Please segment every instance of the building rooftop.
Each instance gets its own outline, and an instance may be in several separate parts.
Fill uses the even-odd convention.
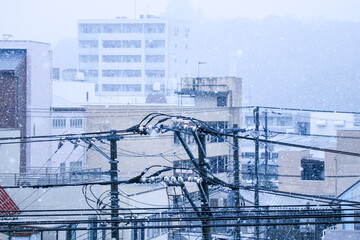
[[[39,44],[50,45],[50,43],[41,42],[37,41],[27,40],[0,40],[0,44],[3,43],[32,43]]]

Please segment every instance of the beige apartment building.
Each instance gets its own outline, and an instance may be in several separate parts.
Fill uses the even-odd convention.
[[[173,106],[156,104],[138,105],[98,105],[86,106],[87,122],[87,127],[86,132],[117,130],[123,130],[131,127],[137,124],[147,115],[151,113],[163,113],[176,116],[180,115],[200,119],[215,128],[229,128],[236,124],[239,128],[241,119],[239,108],[241,105],[241,78],[226,77],[224,78],[183,78],[178,93],[183,98],[194,98],[195,106]],[[186,167],[189,162],[189,158],[181,145],[176,139],[172,131],[162,134],[160,133],[153,136],[141,136],[137,134],[126,136],[122,140],[118,141],[119,171],[119,177],[125,177],[134,176],[145,168],[153,165],[178,166]],[[209,136],[207,139],[207,145],[206,149],[207,153],[213,173],[217,173],[225,177],[228,170],[232,165],[232,147],[227,141],[232,142],[232,139],[221,139]],[[108,161],[96,151],[89,151],[87,158],[87,163],[88,167],[100,167],[105,170],[109,169],[109,165]],[[195,157],[198,155],[196,143],[192,137],[184,135]],[[108,153],[110,148],[109,144],[97,142],[96,144]],[[172,124],[167,121],[166,124]]]
[[[336,175],[336,167],[334,159],[335,154],[329,153],[325,153],[325,158],[323,159],[314,157],[307,149],[302,151],[280,151],[278,160],[279,168],[279,190],[284,191],[309,194],[314,195],[335,196],[335,184],[336,186],[335,178],[329,176]]]
[[[308,150],[296,150],[292,151],[279,151],[279,190],[300,193],[330,196],[338,196],[360,179],[360,172],[359,157],[325,152],[322,158],[317,158]],[[360,130],[338,130],[335,150],[356,153],[360,153]]]

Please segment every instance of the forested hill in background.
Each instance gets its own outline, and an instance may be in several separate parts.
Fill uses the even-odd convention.
[[[244,104],[249,104],[249,94],[251,105],[257,105],[291,107],[312,108],[318,109],[360,111],[360,23],[329,21],[313,21],[303,22],[286,18],[269,17],[261,20],[238,19],[214,21],[203,18],[193,21],[192,32],[194,43],[192,47],[194,58],[208,63],[200,66],[201,75],[212,76],[223,76],[229,74],[229,54],[238,54],[236,65],[238,76],[243,78],[243,86]]]

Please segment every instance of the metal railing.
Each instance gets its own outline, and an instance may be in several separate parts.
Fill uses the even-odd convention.
[[[70,171],[67,169],[65,169],[69,171],[58,171],[58,172],[53,169],[48,168],[40,169],[33,168],[31,169],[27,169],[27,172],[21,173],[0,173],[0,185],[5,186],[21,186],[44,185],[49,185],[79,183],[83,183],[97,181],[102,181],[109,180],[108,172],[104,172],[99,168],[83,169]]]

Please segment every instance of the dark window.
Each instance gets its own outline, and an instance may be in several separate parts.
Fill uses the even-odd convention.
[[[60,69],[58,68],[53,68],[52,71],[53,69],[52,74],[52,76],[54,80],[59,80],[60,78]]]
[[[357,222],[359,222],[360,220],[360,214],[359,216],[360,212],[360,211],[354,211],[355,215],[356,214],[358,215],[354,217],[354,221]],[[360,223],[354,223],[354,230],[360,230]]]
[[[311,133],[310,132],[310,123],[308,122],[298,122],[297,124],[298,126],[298,130],[299,134],[303,135]]]
[[[210,207],[218,207],[218,199],[210,198]]]
[[[73,128],[78,128],[83,126],[83,121],[80,117],[79,119],[70,119],[70,127]]]
[[[302,169],[301,174],[301,179],[304,180],[324,180],[324,161],[315,159],[308,158],[304,158],[302,159],[301,160],[301,165]]]
[[[214,173],[222,173],[227,171],[228,159],[228,157],[226,156],[217,156],[215,157],[209,157],[211,172]]]
[[[217,106],[220,107],[226,107],[227,105],[227,97],[225,96],[221,96],[217,97]]]

